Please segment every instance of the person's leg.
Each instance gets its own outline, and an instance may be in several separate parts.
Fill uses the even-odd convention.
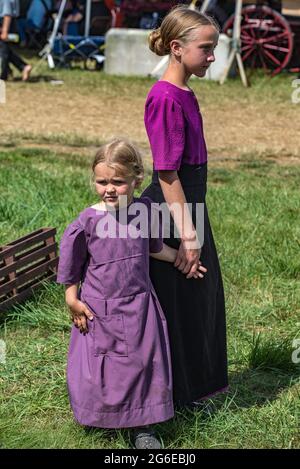
[[[0,79],[4,81],[6,81],[8,77],[9,71],[9,60],[10,50],[8,44],[4,41],[0,41]]]
[[[27,65],[10,47],[9,61],[21,72],[22,72],[26,65]]]
[[[19,18],[17,21],[17,27],[20,39],[20,45],[25,47],[27,38],[26,37],[26,32],[27,22],[26,18]]]
[[[32,68],[32,66],[23,61],[12,49],[8,49],[10,50],[9,58],[9,62],[13,64],[21,73],[22,71],[22,79],[23,81],[27,81],[30,75]]]

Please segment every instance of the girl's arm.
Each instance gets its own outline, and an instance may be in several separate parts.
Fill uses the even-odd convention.
[[[163,244],[163,249],[158,253],[150,253],[150,256],[156,259],[169,262],[174,263],[177,257],[178,251],[175,249],[170,247],[164,243]],[[203,274],[207,272],[206,268],[202,266],[200,262],[198,262],[198,265],[196,271],[191,275],[187,276],[187,278],[203,278],[204,276]]]
[[[87,318],[93,321],[93,315],[86,305],[78,299],[78,284],[74,284],[70,285],[66,285],[65,294],[65,299],[70,311],[72,320],[74,323],[75,327],[79,328],[82,333],[87,334],[88,330]]]
[[[159,180],[166,201],[170,207],[171,213],[179,233],[181,239],[186,242],[191,242],[190,248],[199,248],[197,241],[197,234],[188,208],[186,199],[177,171],[163,170],[165,171],[159,171]],[[173,210],[172,205],[175,207],[177,206],[178,210]]]
[[[156,259],[168,262],[174,263],[176,259],[177,255],[177,250],[173,248],[170,247],[164,243],[163,244],[163,248],[160,252],[156,253],[151,253],[150,251],[150,256]]]
[[[71,285],[66,285],[65,288],[65,299],[66,303],[70,308],[72,304],[78,300],[78,284],[75,284]]]
[[[185,274],[188,274],[187,278],[191,278],[198,268],[201,250],[196,231],[188,208],[186,199],[177,171],[171,170],[159,170],[159,179],[163,194],[166,201],[169,206],[175,224],[177,228],[182,241],[176,257],[175,266],[176,267]],[[178,209],[173,209],[172,204],[177,205]]]

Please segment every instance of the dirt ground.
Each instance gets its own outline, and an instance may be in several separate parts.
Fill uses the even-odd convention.
[[[18,145],[30,146],[40,143],[41,137],[50,136],[51,140],[48,144],[64,151],[63,145],[56,136],[65,135],[66,140],[72,136],[89,142],[106,140],[117,135],[126,136],[132,139],[144,149],[145,155],[150,159],[150,151],[143,121],[143,117],[145,97],[140,95],[134,96],[130,93],[114,96],[93,92],[85,93],[79,88],[74,93],[74,88],[65,86],[53,86],[49,83],[25,84],[14,82],[7,84],[7,103],[0,106],[0,135],[2,143],[8,138],[12,144],[16,136],[20,137]],[[210,157],[217,161],[240,157],[244,155],[257,155],[297,164],[300,160],[300,105],[294,105],[290,102],[281,102],[268,105],[264,102],[250,101],[245,105],[241,99],[233,100],[224,99],[221,103],[210,100],[201,105],[206,137]],[[84,143],[80,150],[90,152],[94,148],[84,149]],[[26,136],[26,142],[21,140]]]

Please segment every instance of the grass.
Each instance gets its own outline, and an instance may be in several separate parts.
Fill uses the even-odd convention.
[[[174,420],[157,426],[166,448],[300,448],[299,426],[300,402],[299,364],[292,363],[293,341],[300,338],[300,257],[299,253],[300,233],[299,223],[300,205],[299,191],[300,165],[277,161],[277,154],[259,154],[251,149],[236,148],[235,163],[211,161],[209,165],[208,206],[222,268],[226,296],[230,385],[230,391],[211,400],[215,412],[209,416],[203,411],[178,409]],[[128,431],[86,430],[75,423],[69,406],[65,380],[65,371],[70,325],[63,299],[63,288],[55,284],[47,284],[31,299],[0,317],[0,338],[6,342],[7,362],[0,365],[0,447],[5,448],[127,448],[129,444]],[[60,142],[42,134],[37,138],[46,148],[31,148],[28,144],[33,135],[21,134],[22,146],[8,143],[0,148],[0,245],[42,226],[56,226],[58,241],[65,227],[84,208],[96,200],[89,186],[90,157],[84,154],[84,147],[95,144],[88,138],[81,140],[62,132]],[[288,94],[281,76],[272,83],[257,77],[247,98],[254,104],[259,100],[281,104]],[[139,79],[109,79],[104,76],[101,80],[101,92],[106,86],[108,95],[128,86],[142,94],[151,81]],[[73,87],[85,85],[84,93],[92,92],[94,86],[100,86],[95,74],[85,74],[79,70],[74,72],[74,83],[70,79],[70,71],[59,72]],[[242,89],[238,81],[228,83],[228,99],[232,99]],[[69,152],[52,149],[51,142],[69,146]],[[144,187],[150,182],[150,171],[148,167]],[[206,84],[209,89],[220,90],[212,84]]]

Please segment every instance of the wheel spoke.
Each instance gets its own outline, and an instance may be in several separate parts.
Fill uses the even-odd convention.
[[[251,49],[249,48],[253,48],[255,47],[251,44],[247,44],[249,45],[245,44],[247,45],[242,46],[241,49],[242,52]]]
[[[256,59],[256,55],[254,54],[252,56],[251,63],[251,67],[253,70],[255,65]]]
[[[248,28],[246,29],[250,30],[250,37],[253,37],[251,38],[256,39],[256,34],[255,36],[254,30],[250,22],[251,21],[248,15],[246,13],[245,18],[245,23],[246,23],[243,29],[244,29]]]
[[[270,58],[269,59],[273,61],[276,65],[281,66],[281,62],[272,54],[268,51],[264,49],[264,51],[263,51],[266,56]]]
[[[266,64],[263,56],[261,52],[261,50],[259,50],[258,53],[260,59],[264,69],[266,72],[268,69],[268,68]]]
[[[268,31],[266,27],[265,30],[262,31],[262,37],[265,37],[268,33]],[[265,19],[267,15],[267,13],[263,8],[262,12],[263,16],[263,19]]]
[[[289,32],[285,31],[284,32],[271,36],[264,38],[261,41],[261,43],[269,42],[273,42],[278,40],[279,39],[283,38],[288,37],[288,33]]]
[[[246,29],[246,27],[242,27],[241,32],[241,34],[246,34],[249,40],[253,41],[253,39],[256,39],[251,35],[250,35]]]
[[[282,52],[289,52],[289,49],[284,47],[277,46],[269,44],[264,44],[263,47],[265,48],[274,50]]]
[[[250,43],[253,44],[255,42],[252,37],[246,36],[243,34],[243,31],[241,34],[241,39],[242,41],[250,44]]]
[[[251,54],[256,50],[253,46],[250,50],[245,53],[245,56],[244,54],[242,58],[244,62],[245,61],[246,61]]]

